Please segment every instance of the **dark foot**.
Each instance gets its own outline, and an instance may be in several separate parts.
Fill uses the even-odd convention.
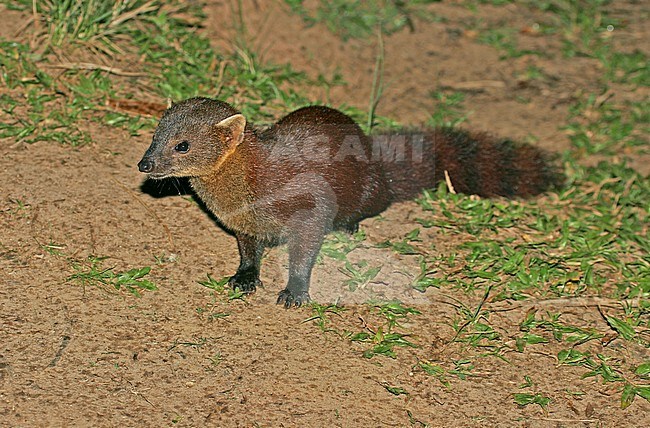
[[[353,223],[355,224],[350,224],[346,225],[343,229],[344,231],[350,234],[355,234],[359,229],[359,223]]]
[[[287,309],[293,306],[299,307],[303,304],[307,303],[311,301],[310,297],[307,291],[303,291],[293,292],[286,288],[280,292],[277,300],[277,304],[281,304]]]
[[[248,294],[255,292],[257,287],[262,285],[257,273],[251,270],[247,270],[243,271],[239,271],[233,276],[229,280],[229,285],[233,290],[237,288],[241,291]]]

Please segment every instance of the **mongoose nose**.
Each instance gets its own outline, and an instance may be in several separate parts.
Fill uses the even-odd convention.
[[[145,173],[149,173],[154,170],[153,169],[154,167],[154,163],[151,159],[143,158],[139,163],[138,165],[139,171]]]

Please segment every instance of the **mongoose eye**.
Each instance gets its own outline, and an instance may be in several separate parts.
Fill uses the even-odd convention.
[[[190,143],[187,141],[182,141],[181,143],[177,144],[174,148],[175,151],[182,153],[186,153],[188,152],[190,147]]]

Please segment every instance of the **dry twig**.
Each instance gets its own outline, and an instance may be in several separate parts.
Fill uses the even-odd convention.
[[[107,72],[115,75],[127,77],[146,77],[148,73],[140,72],[131,72],[123,70],[119,68],[101,65],[99,64],[80,62],[75,63],[70,63],[48,64],[44,64],[45,67],[66,69],[73,70],[99,70]]]

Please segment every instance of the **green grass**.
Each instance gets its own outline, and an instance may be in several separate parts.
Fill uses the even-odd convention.
[[[457,250],[463,259],[459,270],[458,257],[432,259],[422,273],[426,275],[427,269],[439,279],[429,286],[460,288],[468,292],[483,291],[490,301],[558,298],[562,299],[596,294],[612,296],[612,301],[633,297],[641,299],[637,305],[622,305],[615,315],[604,315],[611,329],[622,339],[648,347],[650,280],[649,235],[646,227],[650,219],[648,180],[623,166],[602,163],[598,167],[579,169],[573,188],[560,195],[555,208],[547,202],[543,211],[533,203],[522,204],[507,202],[474,200],[465,196],[448,195],[444,186],[439,187],[437,202],[432,201],[433,193],[427,193],[419,202],[427,211],[437,207],[435,219],[419,220],[425,227],[435,225],[451,233],[478,237],[459,245]],[[515,340],[515,350],[523,353],[528,346],[543,346],[551,341],[566,342],[575,347],[603,337],[603,333],[595,330],[561,322],[561,313],[538,317],[535,312],[529,312]],[[454,339],[477,351],[479,356],[504,356],[508,349],[505,339],[491,325],[490,309],[481,307],[469,308],[459,301],[456,306],[458,316],[452,326],[456,332]],[[637,396],[647,398],[647,377],[634,377],[632,368],[626,371],[620,364],[612,366],[604,354],[597,358],[574,354],[568,361],[563,352],[557,357],[561,365],[578,365],[590,370],[584,375],[619,384],[621,407],[628,407]],[[540,394],[519,394],[515,400],[519,405],[536,404],[546,407]],[[439,363],[426,372],[446,382],[446,372]],[[509,229],[520,230],[513,234],[503,233]],[[517,239],[516,235],[527,236],[526,240]]]
[[[538,404],[547,414],[546,410],[551,400],[549,397],[546,397],[539,393],[535,394],[525,393],[514,393],[513,395],[515,403],[523,407],[533,404]]]
[[[225,294],[227,301],[239,300],[244,301],[246,294],[238,288],[233,289],[230,287],[226,287],[230,278],[228,277],[224,277],[218,280],[214,279],[210,274],[207,274],[207,280],[197,281],[197,283],[211,290],[214,299],[216,295],[221,295]],[[214,318],[214,315],[211,316]]]
[[[151,267],[147,266],[140,268],[134,268],[127,271],[115,271],[115,267],[104,267],[103,263],[108,257],[103,257],[89,256],[86,260],[80,261],[72,261],[71,263],[75,272],[66,279],[77,283],[84,287],[94,286],[109,291],[113,290],[117,291],[124,290],[138,297],[141,297],[141,291],[150,291],[157,290],[157,286],[150,280],[145,278],[150,273]]]
[[[412,243],[422,242],[422,238],[419,238],[420,233],[420,229],[416,228],[410,232],[402,239],[398,241],[394,242],[387,240],[378,244],[377,247],[380,248],[390,248],[397,253],[403,255],[410,255],[421,254],[421,251],[416,248]]]
[[[358,288],[363,288],[376,277],[381,270],[381,266],[369,266],[368,261],[361,261],[357,263],[352,263],[346,260],[344,268],[339,269],[341,273],[342,273],[349,278],[343,282],[347,285],[350,291],[354,291]]]
[[[444,233],[463,237],[454,252],[436,256],[429,254],[419,256],[420,273],[414,287],[421,292],[430,287],[461,291],[470,295],[482,294],[481,303],[472,306],[458,298],[452,305],[456,311],[451,327],[455,333],[449,343],[458,343],[469,362],[488,357],[507,359],[510,352],[528,352],[528,348],[541,349],[551,343],[566,344],[571,348],[558,354],[558,368],[569,365],[583,367],[585,378],[593,377],[616,388],[622,409],[631,405],[636,397],[648,399],[647,365],[630,366],[615,349],[605,348],[600,355],[577,349],[604,341],[605,332],[571,322],[563,321],[562,304],[575,298],[591,296],[618,304],[618,309],[608,309],[602,314],[613,335],[624,342],[649,348],[650,306],[650,237],[647,226],[650,222],[650,181],[621,164],[603,162],[593,167],[580,167],[574,164],[568,188],[555,197],[545,199],[543,203],[534,201],[519,202],[479,199],[463,195],[450,194],[442,183],[436,192],[426,192],[418,202],[427,215],[417,220],[424,228],[435,227]],[[494,324],[492,307],[499,302],[555,300],[559,312],[543,314],[530,310],[519,326],[519,333],[505,335]],[[429,360],[425,357],[420,360],[419,368],[445,385],[450,386],[451,360]],[[551,403],[544,394],[526,392],[515,395],[515,402],[522,406],[534,404],[545,410]],[[402,246],[415,236],[412,231],[401,242]]]
[[[563,40],[563,53],[566,57],[583,56],[592,56],[593,52],[607,43],[607,35],[608,31],[619,26],[619,22],[609,16],[607,10],[612,1],[608,0],[550,0],[541,2],[532,2],[531,5],[543,11],[548,12],[551,22],[547,24],[553,31],[559,33]]]
[[[396,359],[397,355],[395,348],[400,347],[416,348],[419,346],[412,341],[409,334],[398,331],[402,328],[401,322],[407,321],[410,315],[416,315],[421,313],[417,310],[412,308],[406,307],[399,302],[390,302],[374,305],[374,312],[380,320],[380,324],[372,326],[366,323],[365,330],[355,333],[349,335],[349,340],[371,345],[371,347],[363,351],[362,356],[369,359],[379,355]]]
[[[324,256],[338,260],[347,260],[347,255],[355,249],[361,247],[366,239],[366,234],[362,229],[352,235],[341,232],[335,232],[327,236],[321,248],[319,259],[322,263],[322,257]]]
[[[228,277],[224,277],[218,280],[213,278],[210,274],[207,273],[206,280],[196,281],[198,284],[211,290],[210,293],[210,302],[206,302],[205,307],[199,307],[195,309],[198,315],[203,316],[212,321],[225,318],[230,316],[230,313],[220,311],[225,298],[225,302],[229,302],[235,299],[233,296],[242,297],[238,291],[230,289],[226,290],[229,278]]]
[[[54,82],[51,76],[39,69],[35,63],[42,57],[31,51],[27,44],[13,41],[0,40],[0,76],[3,86],[13,89],[20,86],[41,85],[46,88],[52,88]]]
[[[333,315],[340,316],[346,309],[337,305],[321,305],[317,303],[313,302],[311,304],[314,315],[304,320],[303,322],[313,322],[324,332],[332,332],[338,334],[338,331],[335,329],[330,327],[331,323],[329,316]]]
[[[631,53],[618,52],[609,50],[605,50],[597,53],[599,59],[606,69],[604,80],[620,83],[628,83],[633,85],[646,86],[650,86],[650,62],[647,55],[637,50]]]
[[[560,341],[565,341],[575,346],[587,343],[588,341],[601,339],[604,335],[593,329],[587,329],[570,325],[560,322],[562,314],[556,313],[555,314],[547,312],[545,315],[538,318],[536,311],[529,311],[526,315],[525,319],[521,322],[519,328],[522,333],[522,341],[517,340],[517,351],[523,352],[525,345],[534,345],[540,343],[547,343],[552,339],[544,337],[545,333],[551,335],[553,340]],[[538,332],[538,334],[533,333]]]
[[[572,143],[573,150],[577,152],[573,155],[577,157],[587,154],[591,155],[596,153],[613,154],[624,152],[626,148],[636,148],[647,152],[650,144],[648,137],[650,130],[648,109],[650,105],[649,101],[629,101],[618,105],[610,102],[607,98],[608,93],[598,95],[592,94],[583,98],[571,107],[571,114],[568,124],[563,127],[567,132]]]
[[[163,3],[159,1],[129,0],[120,0],[109,2],[98,0],[91,0],[80,2],[69,0],[49,0],[34,2],[27,0],[20,0],[14,3],[10,2],[6,3],[27,10],[32,10],[40,21],[39,27],[43,26],[43,33],[39,34],[47,43],[57,47],[69,44],[76,44],[107,53],[113,54],[123,51],[115,42],[118,37],[125,35],[129,23],[138,21],[147,16],[154,16]]]
[[[1,94],[2,101],[0,113],[0,138],[8,138],[29,143],[40,141],[53,141],[73,145],[80,145],[89,142],[89,135],[78,125],[85,107],[76,102],[66,103],[62,96],[63,92],[53,77],[36,66],[39,56],[32,53],[27,44],[0,40],[0,82],[11,91]],[[24,108],[25,103],[28,107]]]
[[[436,193],[426,192],[419,202],[424,209],[436,214],[431,218],[417,220],[425,227],[437,227],[454,234],[464,234],[475,237],[458,246],[467,263],[458,276],[458,282],[470,290],[481,284],[508,278],[506,289],[508,298],[518,298],[511,293],[520,293],[540,283],[550,284],[545,292],[559,296],[579,294],[587,290],[600,289],[614,271],[623,275],[616,288],[622,291],[633,277],[643,286],[647,259],[642,255],[648,251],[647,231],[642,227],[650,220],[647,200],[650,196],[649,181],[623,166],[602,163],[598,166],[580,170],[581,177],[560,195],[556,202],[546,202],[543,210],[532,201],[525,204],[500,200],[486,200],[447,194],[445,186],[441,185]],[[441,270],[455,270],[455,263],[439,260]],[[506,229],[520,230],[512,234],[501,233],[502,237],[494,236]],[[623,261],[619,254],[638,255]],[[516,239],[516,235],[527,235],[527,240]],[[440,199],[433,202],[435,195]]]
[[[316,303],[312,303],[312,312],[315,314],[302,322],[314,322],[323,332],[331,333],[354,342],[363,344],[365,348],[361,354],[364,358],[370,359],[376,356],[382,356],[392,358],[397,358],[396,348],[419,348],[418,344],[413,341],[410,334],[402,332],[404,328],[402,323],[409,321],[410,316],[421,314],[418,310],[405,306],[401,302],[396,302],[375,303],[370,305],[368,316],[364,321],[364,329],[355,333],[345,328],[338,328],[336,323],[332,321],[331,316],[335,315],[342,319],[345,315],[345,309],[335,305],[320,305]]]
[[[227,277],[222,278],[219,280],[214,279],[210,274],[207,274],[207,279],[202,281],[197,281],[197,283],[218,293],[223,293],[228,282],[229,278]]]
[[[257,123],[267,122],[290,109],[308,104],[308,100],[293,88],[302,84],[332,84],[328,81],[310,82],[303,74],[293,71],[290,66],[260,63],[256,54],[242,45],[231,54],[217,53],[210,45],[208,39],[198,33],[197,23],[201,16],[199,9],[170,2],[157,1],[113,2],[72,2],[62,1],[39,2],[35,12],[41,25],[32,25],[33,36],[44,42],[40,54],[33,54],[26,43],[0,40],[0,83],[19,92],[27,91],[27,103],[20,101],[10,93],[2,95],[0,138],[11,138],[28,143],[50,140],[76,147],[90,142],[89,132],[80,125],[84,121],[91,120],[128,130],[131,135],[138,135],[140,130],[155,126],[155,120],[105,108],[110,99],[135,99],[132,83],[134,78],[119,76],[122,70],[112,71],[101,68],[102,58],[129,58],[142,64],[140,74],[146,77],[145,89],[162,103],[168,98],[179,100],[194,96],[209,96],[229,100],[245,114]],[[59,49],[87,52],[97,58],[92,70],[86,70],[72,62],[55,80],[52,66],[61,65],[52,53]],[[31,11],[31,2],[10,4]]]
[[[427,122],[427,125],[433,127],[452,127],[457,126],[466,121],[468,113],[466,111],[463,103],[465,99],[464,93],[458,92],[447,93],[443,91],[436,91],[431,94],[431,98],[435,101],[431,111],[431,116]]]
[[[650,401],[650,386],[646,383],[650,378],[648,375],[650,360],[638,366],[625,369],[622,363],[619,359],[600,354],[593,356],[587,352],[581,352],[573,348],[569,348],[560,352],[557,357],[559,365],[577,366],[582,367],[588,370],[581,377],[586,378],[594,377],[598,379],[604,384],[612,383],[618,385],[618,389],[621,394],[620,401],[620,405],[622,409],[629,407],[634,401],[637,396]]]
[[[419,273],[413,277],[412,286],[415,290],[422,292],[426,291],[427,288],[432,287],[439,288],[444,279],[437,277],[437,271],[430,262],[428,264],[426,257],[420,255],[419,262]]]
[[[548,414],[548,406],[552,401],[552,399],[540,393],[534,392],[518,392],[513,394],[514,402],[518,405],[522,407],[530,405],[539,405],[545,415]],[[518,387],[521,389],[526,389],[531,388],[536,389],[535,384],[530,377],[526,375],[524,378],[524,383]]]
[[[523,49],[519,49],[517,41],[517,31],[513,28],[502,28],[490,28],[480,32],[478,39],[479,42],[489,45],[502,52],[500,59],[503,60],[521,57],[527,55],[543,55],[543,52]]]
[[[420,0],[407,2],[392,0],[370,0],[364,1],[356,0],[352,1],[346,0],[324,1],[319,2],[315,9],[305,7],[302,0],[284,0],[295,13],[299,14],[308,25],[313,25],[317,23],[323,23],[331,32],[344,40],[369,38],[377,32],[388,35],[404,29],[415,29],[415,18],[434,20],[434,16],[427,12],[423,6],[441,0]]]

